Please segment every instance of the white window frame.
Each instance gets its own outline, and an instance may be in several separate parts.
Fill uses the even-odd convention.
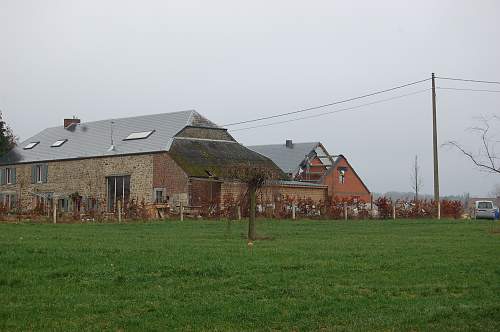
[[[36,165],[36,183],[43,183],[43,165]]]
[[[345,184],[345,170],[339,170],[339,183],[341,184]]]
[[[66,143],[69,140],[67,139],[60,139],[62,140],[58,140],[51,145],[51,147],[59,147]]]
[[[5,170],[6,184],[8,184],[8,185],[13,183],[12,178],[12,169],[10,168],[6,168]]]
[[[32,149],[37,146],[40,142],[38,141],[34,142],[31,142],[24,147],[23,149],[26,150]]]
[[[122,139],[125,140],[123,141],[130,140],[146,139],[150,136],[155,132],[155,130],[151,130],[149,131],[137,132],[133,132],[129,134],[126,138]]]
[[[17,200],[16,193],[10,192],[5,192],[7,193],[3,193],[3,201],[1,202],[7,210],[10,210],[16,207],[17,207]],[[16,200],[13,200],[13,198],[16,198]]]

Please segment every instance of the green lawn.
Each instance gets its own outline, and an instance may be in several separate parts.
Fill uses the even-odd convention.
[[[67,331],[82,330],[141,331],[158,330],[362,330],[468,330],[487,331],[500,330],[500,223],[488,221],[425,221],[258,221],[258,233],[270,239],[255,242],[253,252],[248,249],[244,237],[246,222],[196,221],[129,224],[0,224],[0,330],[56,330]]]

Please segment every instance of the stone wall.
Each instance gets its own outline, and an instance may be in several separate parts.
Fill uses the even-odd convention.
[[[70,195],[76,192],[81,196],[97,198],[100,202],[106,202],[106,176],[113,176],[130,175],[130,198],[148,202],[152,201],[153,167],[154,154],[146,154],[142,155],[133,155],[58,161],[45,162],[48,166],[47,183],[32,183],[32,164],[21,164],[15,165],[16,171],[16,184],[0,186],[0,192],[14,191],[19,196],[22,210],[34,208],[34,198],[33,193],[46,193],[50,192],[59,194]]]

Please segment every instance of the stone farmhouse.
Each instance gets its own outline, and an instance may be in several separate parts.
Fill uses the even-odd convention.
[[[285,144],[280,144],[249,146],[250,149],[271,159],[292,180],[300,182],[328,186],[327,195],[330,197],[359,199],[367,203],[372,202],[372,196],[369,190],[354,169],[349,163],[345,156],[341,155],[331,155],[320,142],[293,143],[293,140],[286,140]]]
[[[241,195],[245,190],[245,186],[235,178],[235,170],[242,165],[256,165],[276,174],[282,179],[287,178],[272,160],[239,144],[228,132],[194,111],[177,112],[82,123],[79,119],[65,119],[63,125],[46,129],[26,140],[0,158],[0,204],[5,210],[28,211],[35,209],[47,214],[56,206],[58,211],[76,214],[95,212],[111,214],[116,213],[117,207],[139,202],[148,206],[150,216],[161,216],[161,207],[177,207],[181,202],[186,206],[198,207],[209,204],[223,206],[226,195]],[[327,186],[320,183],[280,180],[268,184],[267,191],[271,195],[286,195],[320,200],[327,198]]]

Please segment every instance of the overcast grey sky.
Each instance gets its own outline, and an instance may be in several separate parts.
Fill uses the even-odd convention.
[[[84,121],[194,109],[220,125],[322,104],[429,77],[433,70],[438,75],[500,81],[500,0],[400,1],[190,1],[89,1],[48,1],[0,0],[0,108],[14,132],[24,140],[46,127],[60,125],[64,117],[76,115]],[[347,157],[372,191],[382,192],[390,190],[410,191],[410,167],[415,154],[419,155],[424,181],[424,192],[432,192],[432,155],[431,94],[427,92],[353,111],[313,119],[232,133],[243,144],[281,143],[286,139],[297,141],[321,141],[332,154],[342,153]],[[500,94],[495,93],[438,90],[439,143],[454,139],[472,147],[479,141],[465,129],[475,124],[473,117],[480,115],[499,114]],[[468,192],[478,195],[487,194],[500,177],[480,172],[456,151],[440,147],[441,193],[448,194]],[[429,88],[430,82],[373,98],[307,113],[315,114]],[[500,86],[489,86],[440,81],[438,85],[445,86],[500,90]]]

